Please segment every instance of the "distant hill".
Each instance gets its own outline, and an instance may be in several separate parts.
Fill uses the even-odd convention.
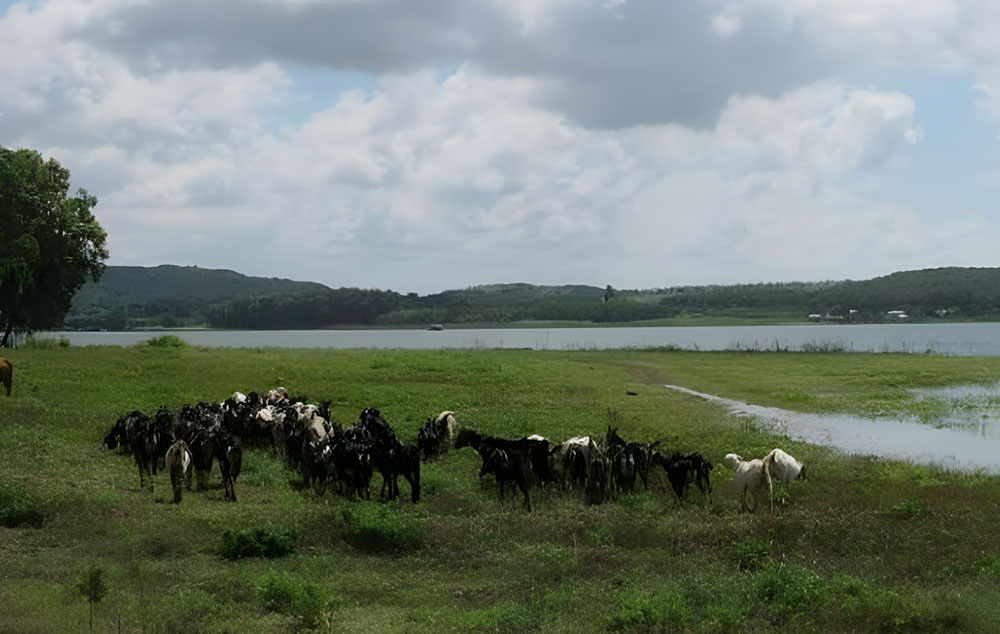
[[[71,327],[117,329],[124,326],[127,318],[130,326],[161,325],[165,316],[170,325],[194,325],[187,323],[192,319],[197,321],[204,307],[250,296],[313,294],[331,290],[324,285],[312,282],[302,282],[276,278],[251,277],[230,270],[201,268],[194,266],[161,265],[153,267],[123,266],[109,266],[98,283],[88,282],[75,294],[66,322]],[[153,317],[159,317],[150,324],[142,321]]]
[[[762,322],[820,320],[870,323],[903,319],[914,321],[949,319],[1000,320],[1000,268],[943,268],[901,272],[864,281],[791,282],[698,286],[680,286],[642,290],[624,290],[582,285],[543,286],[520,283],[483,285],[422,296],[372,289],[332,288],[317,283],[245,276],[232,271],[173,266],[148,267],[110,267],[98,283],[86,284],[76,296],[66,322],[68,327],[117,329],[151,327],[206,326],[226,328],[317,328],[341,325],[418,325],[434,323],[511,323],[531,320],[600,323],[681,321],[711,317]]]

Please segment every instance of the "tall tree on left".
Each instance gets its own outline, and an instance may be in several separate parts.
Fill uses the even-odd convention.
[[[105,269],[108,255],[105,232],[92,213],[98,200],[82,188],[70,197],[69,171],[52,158],[47,161],[36,151],[28,149],[10,150],[0,145],[0,325],[3,329],[0,347],[12,346],[11,334],[17,331],[30,332],[59,325],[68,311],[73,294],[89,279],[97,281]]]

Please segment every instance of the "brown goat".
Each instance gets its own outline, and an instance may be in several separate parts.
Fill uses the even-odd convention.
[[[12,379],[13,367],[10,361],[6,358],[0,357],[0,382],[2,382],[6,389],[7,396],[11,396]]]

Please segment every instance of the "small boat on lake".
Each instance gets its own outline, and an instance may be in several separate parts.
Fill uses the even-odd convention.
[[[440,331],[444,329],[443,325],[441,324],[430,324],[427,328],[427,330],[432,331]]]

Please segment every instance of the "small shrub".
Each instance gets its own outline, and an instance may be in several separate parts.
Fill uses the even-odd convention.
[[[214,616],[218,610],[219,601],[214,595],[198,587],[184,587],[169,596],[167,603],[169,607],[168,613],[158,615],[162,622],[163,630],[169,634],[181,634],[191,631],[192,624],[204,624]]]
[[[268,610],[294,616],[301,619],[306,625],[313,626],[318,622],[324,606],[320,587],[314,583],[295,578],[285,572],[270,572],[259,579],[256,585],[257,596],[261,602]]]
[[[87,599],[90,606],[90,631],[93,632],[93,617],[94,605],[102,600],[108,591],[107,572],[100,566],[95,564],[80,573],[75,586],[77,592]]]
[[[512,601],[506,601],[494,605],[488,609],[474,613],[470,629],[474,631],[506,633],[513,633],[540,630],[540,624],[537,615],[534,614],[529,605]]]
[[[608,631],[670,631],[683,628],[692,621],[692,611],[682,595],[671,588],[664,588],[657,592],[635,594],[626,598],[619,609],[611,618],[608,624]]]
[[[832,585],[835,597],[840,604],[840,618],[850,624],[851,629],[861,628],[887,632],[961,631],[962,618],[959,605],[945,597],[928,596],[918,591],[899,592],[884,587],[880,584],[846,575],[834,578]]]
[[[295,540],[293,532],[281,529],[265,528],[257,528],[234,531],[224,531],[222,538],[222,556],[231,560],[250,557],[276,558],[288,555],[295,551]]]
[[[0,490],[0,525],[11,528],[23,526],[38,527],[42,526],[46,518],[47,511],[43,503],[39,500],[22,492],[17,492],[6,488]]]
[[[593,545],[600,547],[610,547],[614,545],[614,536],[609,526],[603,525],[593,530],[589,530],[585,533],[588,539]]]
[[[165,348],[180,348],[189,346],[185,341],[176,335],[162,335],[162,336],[151,338],[145,342],[146,346]]]
[[[899,519],[907,520],[912,519],[920,515],[923,509],[923,501],[919,498],[909,498],[900,502],[891,505],[890,511],[893,516]]]
[[[771,565],[763,568],[758,580],[758,597],[778,615],[786,616],[802,612],[821,604],[826,596],[829,587],[818,574],[806,568],[795,565]]]
[[[736,561],[738,570],[751,571],[756,571],[761,569],[770,563],[769,543],[765,540],[761,538],[752,538],[735,542],[733,542],[730,550],[732,558]]]
[[[344,509],[342,517],[344,525],[345,536],[350,543],[359,548],[366,550],[402,550],[418,547],[422,538],[422,530],[419,521],[412,516],[382,505],[358,504]]]
[[[1000,581],[1000,556],[992,555],[983,559],[979,565],[979,577],[993,581]]]

